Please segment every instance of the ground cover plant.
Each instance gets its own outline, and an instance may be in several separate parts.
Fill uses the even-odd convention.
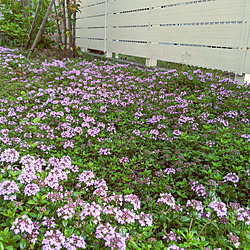
[[[249,87],[239,86],[231,80],[197,70],[185,72],[173,70],[163,73],[155,69],[145,69],[125,64],[112,64],[107,61],[73,59],[34,61],[28,61],[16,50],[0,48],[0,203],[0,249],[207,249],[248,249],[250,216],[249,211]]]

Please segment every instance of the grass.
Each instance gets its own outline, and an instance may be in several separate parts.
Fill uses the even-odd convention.
[[[0,55],[0,149],[0,249],[50,249],[54,247],[68,249],[184,249],[248,249],[249,241],[249,121],[249,89],[245,86],[239,86],[229,79],[224,79],[218,75],[196,69],[186,71],[174,70],[163,72],[156,69],[143,69],[137,66],[93,59],[34,60],[28,61],[16,51],[0,48]]]

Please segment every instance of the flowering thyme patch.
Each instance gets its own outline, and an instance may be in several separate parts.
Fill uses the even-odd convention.
[[[112,64],[108,61],[75,59],[28,61],[16,50],[0,47],[0,249],[188,249],[203,249],[246,248],[249,244],[249,156],[249,87],[240,86],[230,79],[197,69],[186,72],[174,70],[162,72],[156,69],[142,69],[134,65]],[[22,75],[14,72],[22,64]]]

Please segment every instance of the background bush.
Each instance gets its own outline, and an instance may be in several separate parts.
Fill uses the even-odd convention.
[[[31,6],[26,8],[23,11],[20,2],[17,2],[9,0],[0,0],[0,10],[2,14],[2,19],[0,19],[0,33],[1,31],[0,44],[2,46],[21,47],[26,44],[34,15],[38,0],[33,0]],[[37,46],[39,48],[47,48],[54,43],[50,38],[51,35],[53,35],[56,29],[55,23],[52,16],[46,23],[44,34],[41,38]],[[35,29],[32,36],[31,45],[34,40],[47,9],[49,2],[48,0],[44,0],[42,4],[38,17]]]

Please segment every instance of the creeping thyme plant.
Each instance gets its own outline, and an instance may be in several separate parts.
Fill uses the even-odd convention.
[[[129,64],[113,64],[107,61],[75,59],[28,61],[16,50],[0,48],[0,178],[0,249],[236,249],[248,249],[250,227],[249,195],[249,107],[249,87],[237,85],[232,80],[198,70],[183,72],[175,70],[161,72],[156,69],[143,69]]]

